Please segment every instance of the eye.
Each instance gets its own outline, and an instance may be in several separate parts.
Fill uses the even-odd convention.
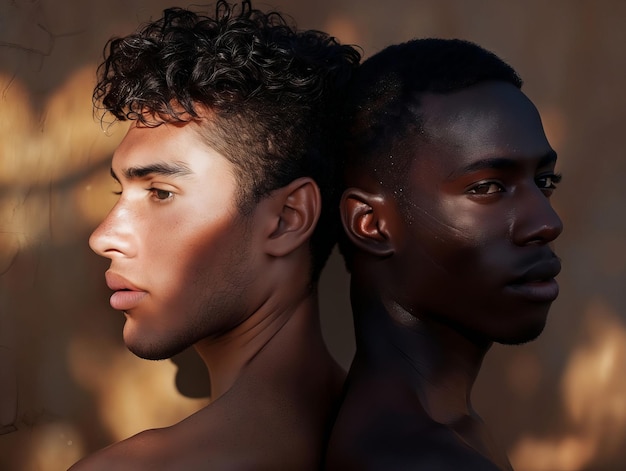
[[[506,191],[501,183],[490,181],[486,182],[481,182],[471,187],[466,192],[473,195],[490,195]]]
[[[557,187],[558,183],[560,183],[562,178],[560,174],[549,174],[547,175],[542,175],[535,179],[536,183],[540,190],[542,190],[546,196],[550,196]]]
[[[173,192],[156,188],[149,188],[152,197],[160,202],[163,202],[173,198],[174,194]]]

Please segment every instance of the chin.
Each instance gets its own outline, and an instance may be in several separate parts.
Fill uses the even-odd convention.
[[[138,339],[124,331],[124,342],[128,350],[135,355],[140,358],[148,360],[163,360],[168,359],[180,353],[190,346],[190,344],[178,342],[172,342],[168,343],[158,340],[152,340],[146,335],[142,335]]]
[[[163,353],[160,349],[142,346],[138,346],[130,344],[126,344],[129,351],[138,357],[147,360],[162,360],[169,359],[177,353],[169,354]]]
[[[545,318],[543,321],[527,326],[523,329],[493,338],[495,342],[505,345],[521,345],[532,341],[538,338],[545,328],[546,323]]]

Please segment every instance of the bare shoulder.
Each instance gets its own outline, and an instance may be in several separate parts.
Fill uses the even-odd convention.
[[[446,427],[439,424],[412,423],[397,416],[385,417],[373,417],[370,425],[363,429],[344,435],[329,446],[325,469],[348,471],[353,470],[366,471],[394,469],[399,470],[457,471],[461,469],[465,471],[498,471],[497,467],[487,459],[460,441],[456,435]],[[395,426],[391,428],[388,424],[396,418]]]
[[[210,405],[198,411],[182,421],[170,427],[145,431],[101,450],[80,461],[72,467],[70,471],[99,471],[176,470],[190,471],[212,469],[228,470],[277,469],[286,466],[293,469],[318,469],[321,452],[312,436],[308,435],[305,427],[298,428],[298,415],[289,402],[256,397],[242,398],[238,391],[231,394],[226,394]],[[263,395],[260,387],[256,392]]]
[[[440,471],[498,471],[497,466],[468,446],[447,426],[434,422],[427,414],[408,388],[403,388],[401,384],[393,384],[384,380],[363,380],[350,384],[333,429],[327,451],[325,468],[329,470],[417,470]]]
[[[233,441],[228,438],[233,435],[232,428],[226,428],[222,434],[217,434],[218,422],[205,426],[194,419],[188,422],[184,421],[171,427],[145,431],[101,450],[76,463],[69,471],[134,471],[143,470],[158,471],[173,470],[190,471],[211,469],[230,470],[250,470],[262,462],[262,457],[257,456],[253,447],[247,453],[244,445],[240,444],[239,450],[234,450]]]
[[[70,468],[71,471],[103,471],[113,469],[122,471],[136,469],[162,469],[158,466],[152,467],[155,463],[164,463],[170,451],[171,445],[167,443],[167,433],[160,429],[158,430],[147,430],[127,439],[109,446],[83,459]]]
[[[331,415],[335,408],[343,377],[337,379],[335,374],[320,373],[321,368],[311,367],[286,368],[278,361],[273,361],[265,368],[248,369],[248,374],[241,376],[233,386],[209,405],[171,427],[146,431],[102,450],[75,465],[72,471],[129,470],[175,470],[182,469],[187,471],[212,469],[229,470],[267,470],[283,469],[316,470],[320,468],[323,450],[327,437]]]
[[[75,464],[70,471],[102,471],[115,469],[116,471],[147,470],[194,470],[207,469],[207,465],[220,465],[227,450],[220,446],[222,441],[216,430],[225,425],[219,418],[219,407],[207,406],[179,423],[169,427],[147,430],[98,451]],[[223,467],[223,469],[238,469],[235,467],[231,468]]]

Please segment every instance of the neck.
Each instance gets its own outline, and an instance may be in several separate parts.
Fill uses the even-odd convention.
[[[231,388],[240,377],[250,370],[250,365],[260,362],[259,358],[271,351],[270,345],[283,343],[283,354],[288,357],[292,344],[317,343],[324,348],[319,321],[317,297],[316,292],[312,291],[285,306],[279,306],[272,299],[268,300],[243,322],[230,331],[214,339],[204,339],[194,346],[208,369],[211,383],[211,400],[215,400]],[[280,369],[280,365],[274,365],[276,371]]]
[[[371,290],[358,290],[353,284],[352,295],[356,329],[358,355],[360,360],[400,376],[400,380],[408,384],[417,395],[426,412],[437,422],[452,425],[474,414],[471,404],[471,392],[485,354],[491,343],[472,340],[449,326],[429,320],[424,315],[420,320],[420,313],[410,313],[395,302],[375,295],[363,299],[362,294]]]

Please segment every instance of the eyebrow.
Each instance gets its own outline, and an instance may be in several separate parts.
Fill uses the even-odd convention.
[[[520,165],[519,160],[503,157],[495,157],[493,158],[487,158],[472,163],[453,173],[451,177],[485,169],[504,170],[512,169]],[[538,164],[538,168],[544,167],[555,163],[557,159],[557,155],[555,151],[552,150],[540,158]]]
[[[192,173],[191,169],[185,164],[181,162],[168,163],[163,162],[143,166],[129,167],[122,171],[123,176],[128,180],[141,179],[154,175],[169,176],[184,176]],[[111,167],[110,172],[112,177],[119,183],[120,180]]]

